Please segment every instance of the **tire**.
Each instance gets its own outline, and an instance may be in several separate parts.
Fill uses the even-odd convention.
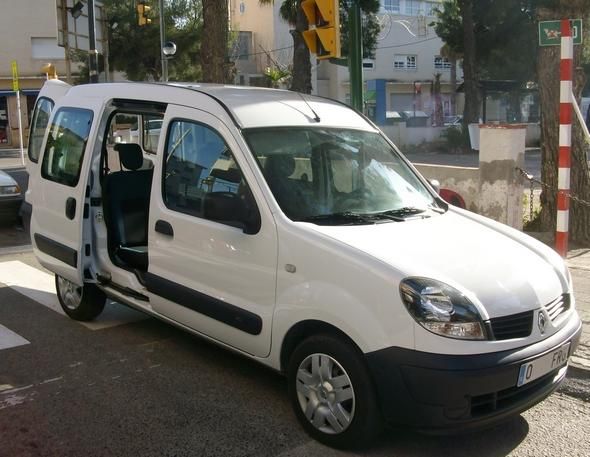
[[[65,313],[71,318],[78,321],[91,321],[101,314],[106,303],[106,295],[93,284],[86,283],[81,287],[58,275],[55,275],[55,282],[58,300]]]
[[[316,335],[303,340],[293,352],[290,358],[287,372],[289,397],[296,416],[308,434],[323,444],[337,448],[362,448],[371,443],[381,432],[382,422],[373,384],[360,351],[350,343],[330,335]]]

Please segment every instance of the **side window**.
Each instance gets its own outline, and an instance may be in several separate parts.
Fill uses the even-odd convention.
[[[43,178],[69,186],[75,187],[79,179],[86,143],[88,138],[93,117],[92,111],[75,108],[62,108],[55,115],[49,130],[49,134],[42,163],[42,174]]]
[[[37,163],[40,155],[42,143],[52,109],[54,105],[53,101],[47,98],[40,98],[36,104],[31,124],[30,137],[28,149],[28,154],[29,158],[32,162]]]
[[[172,122],[168,133],[166,153],[163,170],[163,196],[166,206],[170,209],[194,216],[234,225],[233,221],[242,221],[248,218],[246,213],[253,202],[241,171],[227,145],[218,133],[205,125],[179,120]]]

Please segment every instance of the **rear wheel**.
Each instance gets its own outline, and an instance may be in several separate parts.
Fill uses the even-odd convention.
[[[373,385],[360,351],[351,344],[330,335],[317,335],[306,339],[299,344],[291,356],[288,368],[289,395],[296,414],[304,429],[313,437],[324,444],[339,448],[356,448],[368,445],[381,432],[381,421]]]
[[[85,284],[80,286],[58,275],[55,275],[55,283],[59,302],[63,310],[70,318],[80,321],[89,321],[95,319],[103,310],[106,303],[106,295],[93,284]]]

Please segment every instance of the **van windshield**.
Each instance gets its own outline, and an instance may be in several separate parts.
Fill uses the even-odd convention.
[[[444,212],[432,195],[386,140],[376,132],[345,129],[317,128],[278,128],[248,129],[243,133],[262,170],[268,184],[282,210],[290,219],[328,225],[365,224],[379,222],[404,220],[411,216]]]

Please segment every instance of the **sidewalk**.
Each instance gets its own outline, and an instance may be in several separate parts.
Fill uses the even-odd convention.
[[[23,168],[22,159],[21,161],[20,149],[0,149],[0,170],[4,170],[18,168]],[[25,148],[24,152],[25,156],[25,164],[27,159],[27,151]]]

